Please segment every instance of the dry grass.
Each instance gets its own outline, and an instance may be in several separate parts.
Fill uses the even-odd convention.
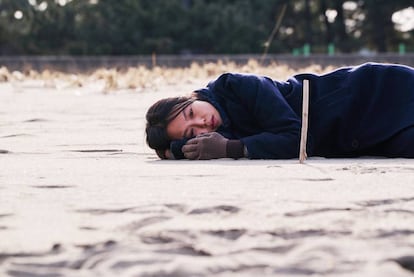
[[[143,66],[127,68],[123,70],[111,69],[98,69],[89,74],[84,73],[72,74],[55,71],[46,70],[39,72],[32,70],[25,70],[24,72],[16,71],[11,72],[5,67],[0,67],[0,82],[21,82],[29,80],[37,80],[42,87],[62,89],[62,88],[85,87],[93,83],[100,84],[100,90],[104,93],[109,93],[113,91],[122,90],[142,91],[145,90],[156,90],[163,86],[167,85],[190,84],[201,80],[204,81],[213,79],[225,72],[239,72],[265,75],[278,80],[284,80],[293,75],[302,72],[322,73],[332,69],[331,67],[323,68],[318,65],[313,65],[296,71],[287,65],[274,63],[267,66],[262,66],[255,60],[251,60],[242,66],[232,62],[225,63],[220,61],[215,63],[198,64],[193,62],[189,67],[177,68],[170,68],[160,67],[148,68]]]

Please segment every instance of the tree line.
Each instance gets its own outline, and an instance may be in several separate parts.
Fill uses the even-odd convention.
[[[327,49],[333,52],[349,53],[363,50],[379,52],[413,51],[414,39],[414,29],[409,27],[405,29],[398,24],[397,12],[412,7],[412,0],[360,0],[356,1],[332,0],[117,0],[0,0],[0,55],[108,55],[173,54],[221,54],[262,53],[265,49],[270,53],[300,53],[304,51],[315,53],[326,53]],[[400,14],[400,22],[404,18]],[[270,36],[274,30],[274,37]]]

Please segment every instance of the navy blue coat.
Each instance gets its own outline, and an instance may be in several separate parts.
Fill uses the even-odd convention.
[[[368,63],[360,66],[343,68],[323,75],[307,74],[296,75],[283,82],[273,80],[267,77],[252,75],[226,73],[208,84],[206,88],[197,91],[200,97],[212,103],[218,110],[223,120],[223,125],[216,131],[228,138],[241,140],[248,150],[249,158],[258,159],[297,158],[299,151],[302,105],[302,81],[307,78],[310,82],[309,123],[307,152],[309,156],[338,157],[348,157],[373,154],[372,149],[384,142],[400,131],[414,125],[414,69],[405,66]]]

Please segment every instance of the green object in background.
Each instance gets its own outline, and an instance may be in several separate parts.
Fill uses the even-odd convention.
[[[294,48],[292,52],[292,55],[295,56],[299,56],[300,52],[301,51],[297,48]]]
[[[305,56],[309,56],[310,54],[311,49],[310,44],[306,43],[303,47],[303,55]]]
[[[406,52],[405,44],[404,43],[400,43],[399,46],[399,53],[400,55],[404,55]]]
[[[328,46],[328,54],[329,56],[333,56],[335,53],[335,47],[333,43],[329,43]]]

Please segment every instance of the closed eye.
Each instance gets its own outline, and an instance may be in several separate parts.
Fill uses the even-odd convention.
[[[189,108],[182,111],[185,120],[188,121],[188,120],[193,118],[194,117],[194,113],[190,103],[190,105],[187,107]],[[188,128],[184,131],[183,138],[191,138],[195,136],[194,132],[194,128],[188,129]]]

